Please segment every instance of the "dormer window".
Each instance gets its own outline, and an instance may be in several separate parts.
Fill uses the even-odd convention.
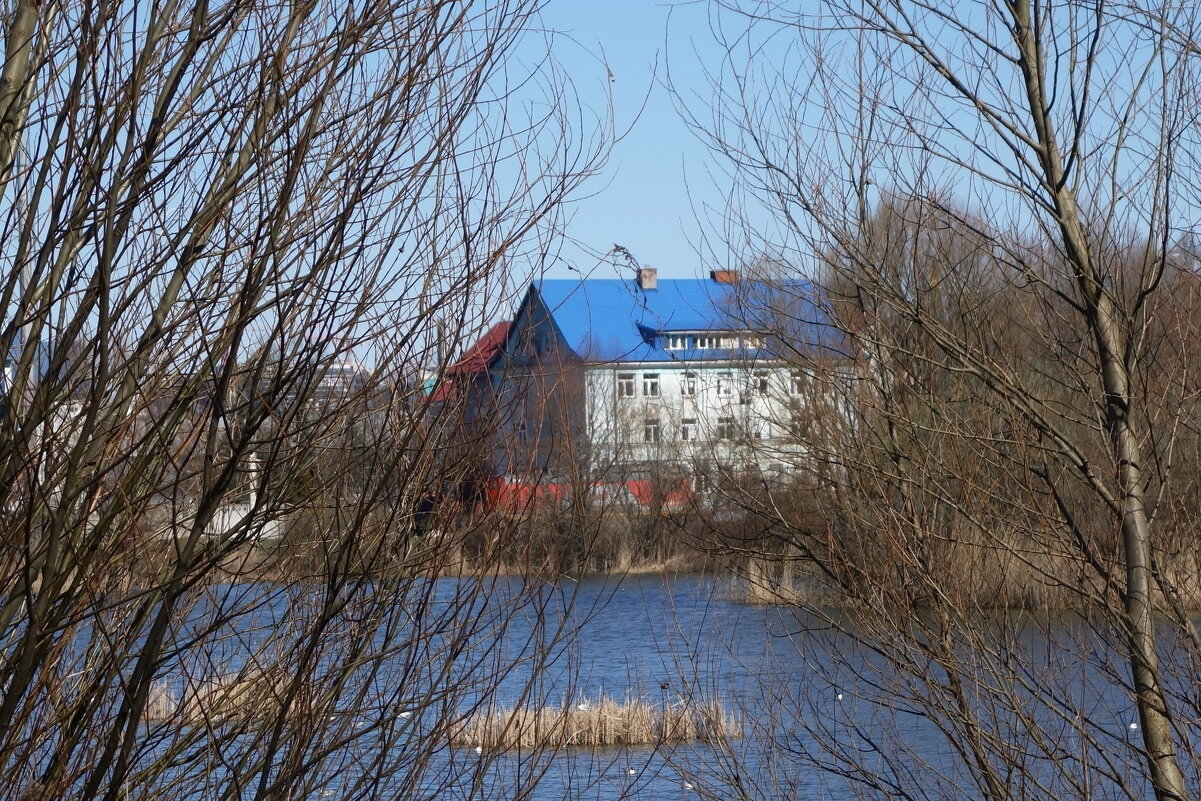
[[[763,347],[764,337],[756,333],[740,331],[675,331],[661,334],[664,349],[669,351],[702,350],[754,349]]]

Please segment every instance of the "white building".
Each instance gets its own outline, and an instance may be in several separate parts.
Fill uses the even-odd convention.
[[[504,347],[489,367],[501,411],[494,459],[496,473],[516,480],[548,482],[600,482],[685,476],[699,480],[754,470],[764,474],[791,473],[806,456],[802,428],[813,425],[821,406],[834,406],[830,393],[815,386],[831,376],[830,364],[846,364],[845,337],[829,321],[809,284],[770,285],[740,280],[734,271],[715,271],[710,279],[658,280],[654,270],[644,269],[636,280],[542,280],[532,283],[514,317]]]

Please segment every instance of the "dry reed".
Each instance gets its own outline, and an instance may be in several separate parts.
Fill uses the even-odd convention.
[[[451,739],[452,745],[493,749],[519,749],[536,747],[654,745],[669,742],[701,741],[715,742],[740,736],[741,729],[736,719],[726,713],[719,701],[677,701],[673,704],[656,704],[644,699],[634,699],[622,704],[605,697],[593,703],[586,702],[570,708],[545,707],[536,709],[518,707],[480,713],[469,718],[454,731]]]
[[[195,725],[264,716],[277,709],[282,698],[281,685],[265,672],[232,674],[197,682],[189,682],[181,700],[172,682],[163,679],[153,684],[142,718],[148,722],[172,721],[182,725]]]
[[[142,719],[146,722],[155,722],[164,721],[172,717],[176,712],[179,706],[179,702],[171,686],[168,682],[161,680],[153,683],[150,689],[146,704],[143,710]]]

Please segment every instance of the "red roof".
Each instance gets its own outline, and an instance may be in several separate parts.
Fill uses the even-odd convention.
[[[495,324],[469,349],[459,361],[449,367],[447,372],[451,374],[472,374],[486,371],[491,361],[495,357],[502,347],[510,329],[510,322],[503,321]]]
[[[456,362],[447,368],[443,379],[434,391],[432,401],[443,402],[456,397],[457,377],[466,377],[485,372],[491,362],[500,351],[507,337],[510,327],[510,321],[503,321],[495,324]]]

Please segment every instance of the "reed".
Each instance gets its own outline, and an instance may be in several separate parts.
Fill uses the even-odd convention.
[[[189,689],[182,707],[184,722],[190,725],[263,715],[271,708],[278,693],[275,684],[264,674],[235,674],[213,678]]]
[[[165,721],[175,715],[179,707],[179,701],[170,683],[164,680],[160,680],[153,683],[150,688],[146,704],[143,710],[142,717],[143,721],[148,723]]]
[[[507,708],[477,714],[467,719],[452,733],[451,742],[456,746],[506,750],[544,747],[648,745],[694,741],[716,742],[740,736],[741,728],[736,719],[726,712],[719,701],[686,701],[680,698],[674,703],[656,704],[644,698],[634,699],[622,703],[604,697],[594,702],[585,702],[573,707]]]
[[[156,681],[152,687],[142,717],[145,722],[171,721],[180,725],[190,726],[269,716],[278,710],[283,697],[283,683],[268,670],[224,675],[197,682],[189,681],[180,698],[175,682],[164,680]]]

